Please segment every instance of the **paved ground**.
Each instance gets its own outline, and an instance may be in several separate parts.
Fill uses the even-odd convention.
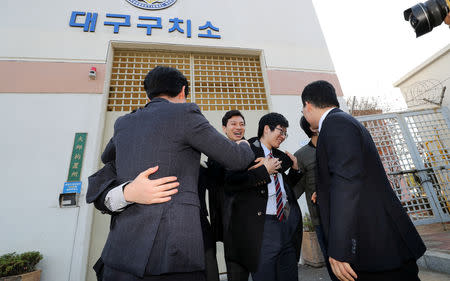
[[[317,268],[312,267],[305,265],[299,265],[299,281],[329,281],[331,280],[328,275],[327,271],[325,267]],[[422,281],[450,281],[450,275],[429,271],[430,270],[420,269],[419,276]],[[225,275],[221,275],[221,280],[227,280]],[[249,281],[252,279],[250,277]]]
[[[439,270],[440,272],[433,271],[425,268],[424,267],[420,268],[419,275],[421,281],[450,281],[450,274],[440,273],[443,272],[448,272],[450,261],[450,223],[441,224],[437,223],[438,224],[426,225],[422,225],[417,227],[421,236],[427,247],[427,253],[438,253],[438,256],[434,255],[429,257],[425,254],[426,258],[428,257],[427,262],[422,265],[435,270]],[[320,268],[316,268],[305,265],[299,265],[299,281],[330,281],[327,271],[325,267]],[[221,280],[227,280],[225,275],[221,275]]]
[[[450,231],[444,231],[442,232],[425,234],[421,234],[422,239],[423,239],[425,244],[426,244],[428,250],[438,251],[443,253],[450,254]]]
[[[327,271],[325,267],[319,268],[314,268],[309,266],[303,265],[299,265],[299,281],[329,281],[331,280],[328,275]],[[420,269],[419,274],[421,281],[450,281],[450,275],[429,271],[424,269]]]

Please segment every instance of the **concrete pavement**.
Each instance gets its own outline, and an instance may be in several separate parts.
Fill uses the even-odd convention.
[[[299,281],[331,281],[328,275],[328,273],[325,267],[317,268],[305,265],[299,265]],[[450,281],[450,274],[447,274],[431,271],[427,269],[421,268],[419,270],[419,276],[422,281]],[[226,275],[221,275],[220,280],[225,281],[227,280]],[[249,281],[252,280],[250,276]]]
[[[327,271],[325,267],[319,268],[314,268],[309,266],[303,265],[299,265],[299,281],[316,281],[314,280],[321,281],[331,281],[328,275]],[[421,268],[419,270],[419,276],[422,281],[450,281],[450,275],[448,274],[440,273]]]

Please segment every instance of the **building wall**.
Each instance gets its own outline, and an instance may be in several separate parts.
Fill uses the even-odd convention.
[[[98,169],[99,156],[109,128],[105,128],[107,98],[112,42],[128,46],[133,44],[152,49],[170,46],[180,50],[202,47],[214,52],[225,48],[237,53],[244,53],[250,50],[262,52],[271,110],[284,114],[291,123],[288,139],[283,147],[294,153],[306,139],[299,129],[300,93],[306,83],[319,79],[332,80],[342,100],[342,92],[311,1],[288,0],[280,4],[267,0],[257,1],[180,0],[169,8],[157,11],[149,11],[136,8],[124,0],[76,1],[57,2],[48,0],[21,2],[5,0],[0,11],[0,112],[2,137],[0,141],[0,167],[3,172],[3,186],[0,204],[1,222],[7,231],[0,232],[0,254],[16,251],[40,250],[45,257],[38,267],[43,268],[42,281],[84,280],[86,275],[94,207],[85,204],[87,177]],[[75,132],[88,132],[81,179],[83,184],[78,208],[58,208],[58,196],[67,177]],[[95,32],[84,32],[83,28],[68,26],[73,11],[99,13]],[[169,19],[176,17],[192,21],[192,38],[177,32],[169,33]],[[119,33],[113,34],[113,26],[105,26],[104,21],[122,21],[106,17],[107,13],[130,15],[132,27],[120,27]],[[139,16],[161,17],[163,29],[153,29],[151,36],[146,35],[146,29],[137,27]],[[198,27],[207,21],[219,28],[221,39],[200,39]],[[220,120],[218,112],[204,112],[213,124]],[[88,73],[90,67],[97,67],[97,80],[89,80]],[[247,137],[254,136],[255,125],[248,126]],[[81,23],[84,17],[78,17],[76,22]],[[302,206],[306,210],[304,200]]]
[[[450,44],[433,56],[421,65],[407,74],[399,81],[394,84],[394,86],[399,87],[407,103],[409,109],[423,109],[437,107],[438,105],[431,103],[425,100],[430,100],[439,103],[441,95],[441,89],[446,86],[446,90],[442,102],[442,106],[450,107],[450,71],[449,67],[450,63]],[[411,101],[412,96],[416,98]]]
[[[58,197],[67,178],[68,169],[74,138],[76,132],[87,132],[87,142],[82,171],[83,176],[83,189],[86,190],[86,176],[95,169],[98,152],[94,148],[100,134],[100,116],[98,112],[102,102],[101,95],[73,94],[5,94],[0,94],[0,129],[3,135],[0,139],[0,153],[2,157],[0,168],[2,172],[2,195],[0,199],[0,209],[2,230],[0,234],[0,253],[19,252],[38,250],[45,256],[39,267],[44,269],[41,280],[69,280],[69,273],[78,280],[83,280],[83,276],[78,272],[71,272],[71,265],[82,262],[78,258],[87,245],[79,242],[86,241],[86,227],[81,222],[86,221],[92,211],[84,205],[80,208],[59,208]]]

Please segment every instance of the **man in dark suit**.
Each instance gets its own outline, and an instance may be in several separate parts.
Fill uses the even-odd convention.
[[[216,241],[223,241],[224,222],[229,219],[231,210],[229,210],[230,198],[224,194],[224,184],[225,168],[212,159],[208,159],[206,167],[202,166],[200,168],[198,184],[198,193],[200,201],[200,219],[202,230],[205,253],[205,273],[207,281],[219,281],[219,276],[216,255]],[[122,207],[119,201],[117,205],[107,194],[111,187],[120,186],[115,179],[117,174],[115,168],[115,153],[113,149],[113,142],[111,139],[105,149],[101,158],[105,166],[94,174],[89,177],[89,183],[87,197],[87,202],[92,203],[102,212],[112,215],[112,220]],[[138,182],[146,187],[150,199],[152,200],[148,203],[161,203],[169,201],[172,195],[179,191],[174,187],[178,186],[178,182],[174,182],[175,177],[166,177],[155,180],[150,180],[145,177],[157,171],[154,167],[142,173],[144,177]],[[244,138],[245,130],[245,118],[239,110],[231,110],[226,112],[222,119],[222,129],[226,136],[232,141],[237,142]],[[99,277],[102,273],[103,264],[100,259],[94,268]],[[227,265],[228,279],[233,280],[229,273],[233,271],[233,263],[226,260]],[[205,199],[206,192],[208,188],[209,214],[211,225],[208,220],[208,212]],[[104,190],[103,194],[97,197],[95,193],[96,190]],[[102,281],[102,276],[97,278]]]
[[[321,228],[318,206],[316,203],[316,177],[317,173],[316,156],[316,149],[318,137],[318,130],[312,130],[310,125],[304,116],[302,116],[300,122],[300,126],[308,137],[310,138],[310,142],[295,152],[294,155],[297,159],[299,169],[303,175],[301,179],[293,189],[297,199],[304,193],[305,193],[308,208],[312,224],[314,225],[315,231],[319,244],[324,256],[327,269],[332,280],[334,281],[338,280],[333,273],[327,257],[323,236],[322,226]]]
[[[200,152],[212,157],[228,168],[241,169],[248,166],[254,156],[248,145],[244,141],[238,144],[230,141],[217,132],[208,122],[195,104],[185,103],[189,88],[186,79],[178,70],[168,67],[155,67],[145,78],[144,87],[151,102],[137,112],[120,117],[115,124],[111,147],[111,155],[115,155],[114,163],[117,176],[114,180],[125,185],[105,190],[98,190],[93,193],[99,196],[107,192],[104,203],[123,201],[123,206],[113,220],[108,238],[102,253],[102,259],[105,265],[103,272],[103,281],[150,280],[204,280],[204,254],[199,212],[198,183]],[[152,179],[176,175],[179,183],[178,192],[171,196],[171,200],[161,204],[149,202],[149,192],[141,182],[147,180],[148,169],[144,175],[140,172],[154,166],[158,167],[157,173],[149,176]],[[102,188],[110,188],[106,183]]]
[[[316,150],[318,170],[317,196],[328,256],[334,273],[341,280],[419,280],[416,260],[426,251],[423,242],[392,188],[387,177],[376,147],[367,129],[350,115],[340,110],[334,87],[326,81],[316,81],[306,86],[302,94],[303,114],[312,127],[319,129],[319,137]]]
[[[297,160],[293,155],[284,153],[277,149],[286,138],[288,123],[285,117],[277,113],[269,113],[259,120],[258,137],[249,140],[253,151],[259,163],[244,171],[227,173],[225,179],[225,191],[231,193],[234,198],[228,231],[225,235],[226,258],[241,266],[240,271],[234,273],[235,278],[231,281],[247,281],[250,272],[254,281],[285,281],[298,280],[298,268],[297,263],[300,252],[302,233],[302,222],[300,209],[292,189],[301,176],[298,172]],[[290,168],[289,175],[284,174]]]
[[[206,163],[207,167],[201,177],[204,181],[204,186],[199,185],[199,193],[204,187],[208,189],[209,212],[209,216],[211,223],[211,232],[212,237],[207,233],[209,243],[206,252],[207,258],[207,277],[208,281],[212,280],[215,275],[210,272],[215,267],[212,265],[208,266],[212,262],[212,258],[207,257],[211,255],[211,251],[214,255],[214,261],[216,261],[216,241],[221,241],[225,243],[223,236],[228,226],[231,215],[231,206],[233,197],[224,192],[225,176],[226,169],[220,164],[212,158],[208,158]],[[222,119],[222,129],[226,136],[232,141],[236,142],[242,140],[245,134],[245,118],[239,110],[231,110],[226,112]],[[225,256],[225,260],[227,271],[227,277],[229,281],[235,280],[234,273],[241,267],[230,260]]]

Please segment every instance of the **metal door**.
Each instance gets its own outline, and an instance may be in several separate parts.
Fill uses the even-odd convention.
[[[414,111],[399,113],[362,116],[356,117],[370,132],[374,141],[393,188],[413,222],[417,225],[450,221],[450,156],[449,152],[450,146],[450,121],[447,107],[430,110]]]

